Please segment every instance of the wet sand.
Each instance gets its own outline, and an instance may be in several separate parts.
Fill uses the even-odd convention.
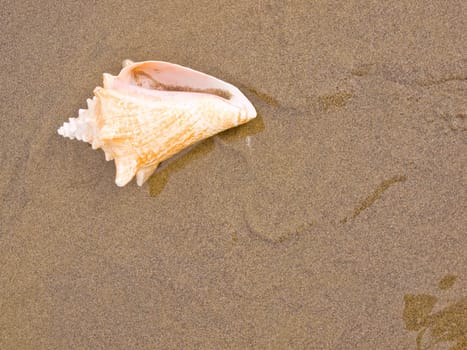
[[[126,1],[70,2],[5,1],[0,5],[2,22],[1,118],[0,349],[429,349],[460,349],[467,344],[466,128],[467,106],[467,4],[463,1],[397,1],[385,6],[378,1],[324,2],[293,1],[293,6],[284,2],[212,1],[139,1],[138,7]],[[141,189],[134,182],[121,189],[114,184],[115,166],[87,144],[62,138],[55,130],[82,107],[105,72],[117,74],[124,58],[164,60],[192,67],[238,85],[257,108],[258,119],[205,141],[163,165]]]

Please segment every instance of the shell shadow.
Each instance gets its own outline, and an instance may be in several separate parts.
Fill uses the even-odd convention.
[[[163,190],[168,182],[171,175],[183,169],[192,162],[202,158],[214,150],[215,146],[214,138],[218,137],[227,144],[234,143],[247,137],[262,132],[265,128],[264,121],[259,113],[256,118],[247,123],[232,129],[227,130],[212,137],[202,141],[190,147],[163,163],[161,165],[158,169],[148,180],[149,193],[151,197],[157,197]]]

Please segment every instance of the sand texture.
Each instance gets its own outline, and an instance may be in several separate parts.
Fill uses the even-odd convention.
[[[0,350],[46,349],[467,349],[467,170],[467,1],[134,1],[83,1],[1,0],[0,149]],[[211,138],[163,164],[141,189],[133,182],[122,188],[115,186],[115,165],[85,143],[62,138],[55,131],[85,105],[95,86],[102,85],[102,72],[117,74],[124,59],[170,61],[214,75],[239,87],[252,102],[260,115],[254,121]]]

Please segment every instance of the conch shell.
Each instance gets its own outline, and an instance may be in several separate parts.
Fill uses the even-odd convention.
[[[136,175],[137,184],[141,186],[152,174],[160,163],[193,144],[220,132],[247,122],[256,117],[256,110],[247,98],[234,86],[209,75],[178,65],[160,61],[148,61],[135,63],[125,59],[124,66],[118,76],[103,73],[103,87],[95,87],[93,98],[87,100],[88,109],[80,109],[78,118],[72,118],[57,130],[62,136],[91,143],[93,149],[103,148],[106,160],[115,160],[116,170],[116,178],[115,183],[119,186],[124,186]]]

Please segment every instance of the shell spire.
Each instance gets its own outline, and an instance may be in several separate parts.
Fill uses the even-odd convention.
[[[71,139],[75,139],[86,142],[91,143],[96,138],[97,132],[97,128],[96,121],[94,116],[94,112],[95,98],[91,99],[87,99],[87,109],[80,109],[79,113],[77,118],[69,118],[69,122],[65,122],[62,127],[58,128],[58,133],[63,136]]]
[[[90,143],[94,149],[102,148],[105,154],[106,160],[115,160],[116,168],[116,184],[123,187],[136,175],[137,184],[141,186],[152,174],[160,163],[193,144],[220,132],[247,122],[256,117],[256,110],[247,98],[234,86],[211,76],[182,66],[160,61],[148,61],[136,63],[125,59],[120,75],[115,76],[103,73],[104,86],[95,88],[93,98],[87,100],[87,109],[80,109],[78,118],[71,118],[58,129],[58,133],[62,136]]]

